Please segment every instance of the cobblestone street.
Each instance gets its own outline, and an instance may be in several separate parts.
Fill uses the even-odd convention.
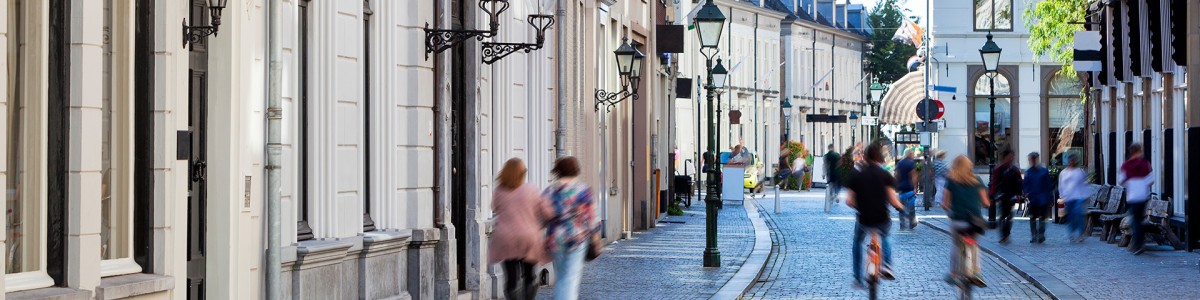
[[[708,299],[714,294],[732,277],[747,258],[754,244],[754,230],[742,204],[726,203],[719,214],[719,246],[723,265],[719,268],[703,268],[702,254],[705,246],[705,227],[704,202],[693,199],[693,207],[684,209],[685,215],[669,217],[659,222],[656,228],[643,232],[635,232],[630,239],[610,244],[600,258],[585,265],[580,294],[580,299]],[[543,287],[539,291],[539,299],[553,299],[552,287]]]
[[[744,298],[761,299],[862,299],[867,297],[867,291],[852,289],[850,249],[855,218],[855,211],[841,203],[828,214],[823,212],[823,189],[810,192],[788,192],[781,195],[781,213],[774,213],[774,200],[770,197],[757,201],[772,231],[773,251],[758,282],[747,293]],[[893,251],[897,280],[882,283],[880,290],[883,299],[948,299],[954,297],[956,290],[941,280],[949,265],[950,240],[948,235],[926,226],[919,226],[915,233],[898,233],[893,222]],[[981,263],[988,288],[977,289],[975,295],[979,299],[1048,299],[1047,295],[993,256],[983,254]]]

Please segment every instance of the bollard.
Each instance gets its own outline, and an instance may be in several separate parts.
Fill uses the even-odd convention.
[[[774,191],[775,203],[774,212],[776,213],[780,213],[781,211],[780,206],[779,189],[779,185],[777,184],[776,183]]]

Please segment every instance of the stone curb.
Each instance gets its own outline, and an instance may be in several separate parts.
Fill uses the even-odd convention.
[[[759,277],[765,266],[771,251],[771,243],[769,229],[759,212],[759,208],[755,200],[748,198],[744,206],[747,214],[754,228],[755,234],[755,240],[753,248],[748,257],[731,279],[724,284],[718,292],[709,299],[740,299],[748,289],[752,287]]]
[[[995,257],[1029,281],[1036,287],[1054,299],[1086,299],[1056,277],[1012,252],[989,240],[983,239],[977,239],[980,249],[989,254]],[[936,224],[927,220],[920,220],[920,223],[939,231],[949,235],[950,231],[941,224]]]

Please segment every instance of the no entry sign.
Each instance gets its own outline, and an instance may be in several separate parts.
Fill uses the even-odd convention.
[[[943,117],[945,109],[943,104],[941,101],[934,99],[927,99],[917,103],[916,111],[919,118],[926,121],[941,119]],[[926,107],[930,107],[930,111],[926,111]]]

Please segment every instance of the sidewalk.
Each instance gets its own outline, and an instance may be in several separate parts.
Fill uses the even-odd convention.
[[[703,268],[703,252],[705,248],[705,211],[704,202],[693,199],[693,207],[684,209],[684,216],[671,216],[659,221],[656,228],[641,232],[635,232],[630,239],[618,241],[608,245],[600,258],[585,265],[579,299],[707,299],[713,296],[734,278],[749,257],[755,245],[755,229],[744,205],[727,202],[718,215],[718,246],[721,253],[722,266],[718,268]],[[539,289],[539,299],[553,299],[553,286],[544,286]],[[752,201],[746,201],[745,205],[753,206]],[[757,275],[759,269],[754,269],[752,273]]]
[[[1139,256],[1132,255],[1123,248],[1099,240],[1094,236],[1079,244],[1069,243],[1067,239],[1066,224],[1049,224],[1046,234],[1047,239],[1044,244],[1032,244],[1028,242],[1031,236],[1027,218],[1016,218],[1008,245],[998,244],[999,232],[990,229],[978,243],[987,251],[999,257],[1011,266],[1019,270],[1046,292],[1059,299],[1193,299],[1200,294],[1200,254],[1178,251],[1149,251]],[[921,222],[944,231],[947,226],[947,220],[943,211],[939,207],[927,212],[920,210]],[[1148,247],[1156,244],[1148,241]]]

